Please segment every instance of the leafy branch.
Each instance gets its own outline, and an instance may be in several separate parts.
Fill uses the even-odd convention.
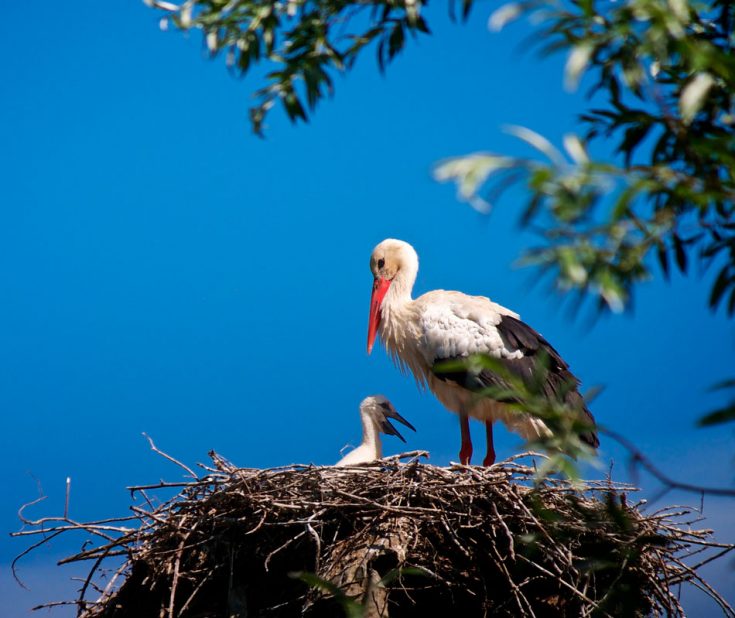
[[[254,133],[263,136],[265,118],[270,109],[279,101],[291,122],[307,121],[320,100],[334,93],[334,76],[352,68],[363,49],[374,44],[378,65],[382,71],[403,49],[408,39],[429,33],[429,28],[421,13],[426,2],[422,0],[385,0],[346,2],[341,0],[289,0],[281,2],[266,0],[188,0],[180,4],[159,0],[144,0],[151,6],[166,12],[162,25],[172,24],[182,31],[201,30],[210,56],[225,55],[227,66],[241,75],[249,74],[259,62],[270,69],[265,75],[266,86],[254,91],[256,102],[250,109],[250,117]],[[466,11],[471,3],[463,2]]]
[[[722,408],[713,411],[700,418],[697,424],[701,427],[705,427],[735,421],[735,379],[730,379],[714,386],[711,390],[730,390],[732,399],[729,404]]]
[[[599,389],[594,389],[576,405],[574,398],[566,397],[569,391],[577,388],[576,381],[570,381],[553,396],[544,388],[548,370],[548,359],[540,356],[531,375],[523,376],[510,370],[498,359],[485,355],[476,355],[467,358],[443,362],[435,370],[439,373],[450,373],[461,371],[478,374],[485,370],[492,372],[497,379],[497,384],[475,391],[476,398],[489,398],[503,403],[507,409],[519,415],[530,415],[543,421],[550,431],[525,445],[528,449],[545,451],[549,458],[537,469],[537,482],[542,482],[552,474],[561,473],[571,480],[581,479],[577,461],[597,462],[596,452],[581,436],[588,432],[596,432],[609,438],[622,446],[627,452],[631,471],[641,468],[650,474],[664,486],[663,494],[673,489],[700,494],[735,497],[735,488],[711,487],[678,481],[661,470],[639,449],[629,440],[615,430],[596,423],[583,410],[599,394]],[[706,425],[735,419],[732,406],[702,419],[697,424]],[[733,388],[735,381],[728,381],[721,386]]]
[[[569,135],[563,140],[568,158],[541,136],[523,127],[510,130],[528,143],[542,156],[532,159],[481,153],[446,160],[436,167],[436,178],[457,182],[460,197],[486,211],[510,186],[521,185],[527,198],[521,213],[521,223],[540,231],[542,242],[521,260],[553,275],[559,288],[598,299],[598,308],[619,311],[628,306],[637,283],[651,278],[656,261],[666,278],[673,267],[685,274],[694,255],[705,270],[713,266],[717,271],[708,302],[713,309],[725,304],[728,314],[735,315],[735,57],[732,53],[734,3],[723,0],[693,4],[683,0],[629,0],[619,3],[584,0],[572,3],[533,0],[501,6],[490,19],[491,28],[498,29],[524,14],[538,24],[543,53],[568,51],[564,83],[572,90],[586,72],[592,84],[589,94],[605,101],[581,115],[583,137]],[[621,158],[619,163],[595,161],[587,150],[601,140]]]
[[[437,167],[437,178],[458,182],[461,197],[484,210],[510,186],[521,184],[528,196],[520,218],[524,225],[540,229],[542,242],[521,260],[551,274],[562,291],[576,290],[581,300],[594,298],[600,309],[620,311],[631,302],[636,285],[652,277],[656,262],[666,278],[674,267],[686,274],[693,257],[717,271],[708,302],[713,309],[723,305],[731,316],[735,313],[735,55],[732,51],[735,4],[730,0],[691,3],[687,0],[580,0],[564,3],[553,0],[526,0],[503,5],[490,16],[489,26],[494,31],[523,16],[530,18],[542,53],[567,52],[564,85],[573,90],[586,75],[596,104],[581,116],[582,137],[570,136],[564,141],[571,163],[543,138],[525,128],[514,131],[544,154],[542,160],[483,154],[450,159]],[[210,56],[225,55],[227,65],[240,75],[251,74],[257,64],[263,66],[266,85],[256,91],[250,115],[254,131],[262,136],[267,113],[279,101],[291,121],[307,121],[320,100],[334,92],[334,76],[349,71],[363,51],[373,48],[381,71],[403,50],[409,40],[431,32],[424,15],[428,0],[188,0],[179,4],[161,0],[144,0],[166,14],[162,21],[185,31],[200,29]],[[591,159],[587,148],[598,141],[612,147],[620,161],[602,162]],[[466,19],[474,0],[450,2],[450,16],[458,8]]]

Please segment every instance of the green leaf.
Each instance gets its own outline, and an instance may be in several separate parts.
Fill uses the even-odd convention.
[[[557,167],[565,167],[565,161],[562,155],[546,138],[532,130],[525,127],[514,125],[508,125],[504,127],[506,132],[524,141],[534,148],[548,157],[550,161],[554,163]]]
[[[305,571],[297,571],[287,574],[293,579],[297,579],[302,581],[312,588],[331,594],[342,607],[346,614],[347,618],[363,618],[365,612],[363,607],[357,602],[346,595],[343,590],[333,583],[320,577],[313,573]]]
[[[385,586],[402,577],[407,576],[432,577],[434,576],[427,570],[420,567],[400,567],[402,568],[391,569],[386,575],[381,578],[380,583]]]
[[[714,284],[710,295],[709,304],[712,309],[716,308],[724,294],[728,286],[732,285],[733,280],[730,274],[730,264],[726,264],[721,270]]]
[[[402,49],[404,45],[405,36],[402,22],[397,22],[390,35],[388,41],[388,55],[387,53],[388,60],[392,60]]]
[[[625,132],[624,139],[618,147],[618,152],[624,153],[626,165],[630,165],[633,154],[640,143],[646,136],[652,127],[651,124],[640,123],[630,126]]]
[[[711,386],[708,390],[711,391],[725,390],[728,389],[735,388],[735,378],[727,379],[723,381],[717,383]]]
[[[683,243],[681,239],[677,234],[673,234],[672,237],[673,245],[675,250],[675,254],[677,265],[681,273],[686,273],[687,269],[687,258]]]
[[[719,409],[709,413],[697,420],[697,426],[704,427],[735,421],[735,404]]]
[[[658,260],[661,268],[664,275],[664,278],[668,280],[670,278],[668,256],[667,249],[664,243],[657,243],[656,247]]]
[[[702,72],[697,74],[687,85],[682,92],[679,101],[679,108],[683,121],[687,124],[691,123],[694,117],[702,107],[710,90],[714,83],[714,78],[706,72]]]
[[[504,26],[518,18],[522,14],[523,10],[522,5],[516,2],[511,2],[501,6],[492,13],[488,21],[488,29],[493,32],[498,32],[504,28]]]
[[[564,71],[564,83],[567,91],[572,91],[576,90],[580,79],[587,67],[595,48],[589,41],[584,41],[572,47],[568,56]]]

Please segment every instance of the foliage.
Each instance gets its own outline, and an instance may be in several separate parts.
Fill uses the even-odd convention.
[[[713,411],[707,414],[698,420],[698,426],[708,426],[735,421],[735,379],[730,379],[714,386],[711,390],[730,390],[732,393],[732,398],[729,404],[722,408]]]
[[[323,594],[332,597],[341,608],[344,613],[345,618],[369,618],[375,614],[370,602],[364,599],[356,599],[347,595],[343,588],[311,572],[303,571],[289,573],[289,577],[300,580],[307,584],[310,588]],[[392,569],[376,583],[375,587],[385,588],[395,581],[410,575],[427,577],[431,575],[422,569],[411,567],[404,567],[399,569]],[[365,596],[369,596],[373,586],[368,582]]]
[[[441,362],[434,370],[439,374],[460,371],[478,374],[487,369],[498,378],[498,383],[475,392],[478,398],[488,398],[503,402],[507,409],[518,415],[530,415],[543,421],[550,430],[550,434],[540,436],[525,446],[531,450],[540,449],[550,455],[537,471],[537,482],[542,482],[551,474],[561,472],[571,479],[580,479],[577,461],[593,461],[596,455],[595,449],[581,438],[582,434],[598,429],[584,410],[585,401],[581,398],[568,398],[567,393],[577,388],[577,383],[573,380],[560,388],[555,397],[550,397],[544,386],[547,380],[548,357],[542,356],[537,361],[533,374],[525,379],[507,368],[500,360],[486,355],[476,355],[468,358]]]
[[[734,6],[731,0],[713,0],[695,3],[687,0],[627,0],[613,3],[606,0],[525,0],[504,5],[490,17],[490,28],[496,30],[525,14],[539,30],[543,53],[568,51],[565,84],[573,89],[586,70],[592,83],[593,105],[581,118],[585,134],[564,139],[569,159],[534,132],[518,127],[513,131],[543,154],[542,159],[480,154],[451,159],[437,166],[436,178],[458,182],[461,196],[479,207],[497,199],[508,187],[522,182],[528,196],[522,215],[522,223],[541,230],[543,241],[522,260],[552,274],[562,290],[579,290],[580,299],[593,295],[601,309],[622,310],[630,301],[636,284],[651,277],[656,260],[666,278],[674,267],[686,273],[694,256],[717,269],[709,300],[713,308],[724,303],[729,314],[735,313],[735,57],[732,53]],[[189,0],[179,5],[161,0],[145,0],[168,13],[167,18],[182,30],[201,29],[210,54],[225,53],[228,66],[245,75],[259,62],[273,69],[265,75],[266,86],[254,92],[257,102],[250,112],[254,130],[262,135],[266,114],[279,100],[291,121],[306,120],[321,98],[334,92],[334,74],[351,69],[361,52],[373,44],[381,71],[404,47],[410,38],[431,31],[423,14],[428,3],[421,0]],[[620,154],[620,162],[595,161],[588,153],[588,147],[602,140]],[[473,0],[450,3],[450,13],[468,16]]]
[[[520,261],[552,276],[559,290],[577,292],[577,307],[591,297],[600,310],[622,311],[631,303],[636,285],[652,277],[657,265],[666,279],[675,268],[686,275],[697,260],[703,272],[714,271],[708,305],[713,309],[723,306],[729,315],[735,314],[735,58],[735,3],[731,0],[621,0],[521,0],[503,5],[490,16],[489,29],[498,30],[520,17],[529,17],[543,54],[566,52],[565,87],[574,90],[584,77],[589,84],[590,107],[581,117],[581,135],[566,135],[563,153],[542,136],[522,126],[508,129],[536,152],[531,158],[481,152],[445,160],[434,170],[437,180],[457,182],[459,196],[484,212],[512,186],[522,186],[526,199],[520,214],[522,224],[539,232],[541,240]],[[425,16],[426,0],[187,0],[180,5],[161,0],[145,0],[168,14],[163,21],[184,30],[201,29],[211,56],[224,51],[229,66],[245,75],[259,62],[275,68],[265,75],[266,86],[254,92],[258,102],[250,111],[254,131],[262,135],[266,113],[279,100],[291,121],[307,120],[317,103],[334,90],[334,74],[351,69],[361,52],[373,47],[381,70],[396,57],[412,37],[430,32]],[[521,400],[549,422],[565,417],[531,396]],[[701,426],[729,421],[735,416],[732,404],[702,418]],[[450,2],[450,15],[466,18],[475,1]],[[598,160],[589,153],[599,143],[615,153],[614,160]],[[578,444],[546,445],[576,457]]]
[[[637,475],[642,469],[661,484],[659,498],[672,489],[702,495],[735,497],[735,489],[682,482],[669,476],[659,468],[627,438],[606,426],[595,423],[586,407],[599,393],[600,388],[593,388],[583,397],[567,397],[567,392],[572,392],[579,386],[573,377],[552,396],[544,387],[548,370],[548,357],[540,356],[531,375],[523,376],[513,372],[498,359],[485,355],[475,355],[467,358],[441,362],[434,368],[438,374],[460,372],[478,374],[489,370],[495,377],[494,384],[475,392],[478,398],[486,397],[503,403],[509,411],[522,415],[530,415],[543,421],[551,432],[526,444],[526,448],[546,452],[547,458],[538,469],[535,476],[536,483],[542,483],[558,472],[574,482],[580,479],[579,461],[596,463],[596,450],[581,436],[589,432],[595,432],[622,446],[626,454],[630,472]],[[735,421],[735,399],[729,405],[705,415],[697,422],[700,427]],[[735,389],[735,380],[728,380],[716,386],[712,390]]]
[[[497,29],[522,13],[540,23],[544,52],[569,50],[565,82],[573,88],[585,70],[590,76],[594,106],[581,116],[584,137],[570,135],[565,138],[566,157],[545,139],[527,129],[515,128],[511,131],[534,147],[543,158],[502,157],[484,154],[447,160],[436,168],[437,179],[458,181],[460,196],[478,203],[484,185],[494,201],[510,184],[523,183],[528,196],[521,220],[542,230],[543,242],[523,259],[554,274],[561,289],[574,289],[597,296],[600,307],[621,311],[630,300],[635,284],[650,277],[654,259],[667,278],[672,267],[686,273],[694,253],[705,267],[715,265],[718,271],[708,302],[714,308],[724,302],[730,315],[735,311],[735,57],[732,53],[734,4],[724,0],[694,4],[683,0],[630,0],[618,3],[585,0],[571,3],[532,0],[504,6],[491,17],[490,24]],[[596,161],[588,153],[590,145],[603,141],[621,157],[618,163]]]
[[[273,69],[265,75],[266,86],[254,92],[257,102],[249,111],[254,132],[262,135],[266,113],[279,101],[291,121],[306,120],[320,100],[334,91],[334,75],[351,68],[362,50],[373,42],[377,47],[377,59],[381,70],[403,49],[407,38],[430,32],[420,12],[423,2],[415,0],[352,2],[337,0],[287,0],[280,2],[265,0],[188,0],[180,5],[158,0],[146,0],[147,4],[165,10],[173,24],[182,30],[201,29],[204,33],[207,48],[212,57],[224,50],[227,65],[243,75],[249,73],[259,61]]]

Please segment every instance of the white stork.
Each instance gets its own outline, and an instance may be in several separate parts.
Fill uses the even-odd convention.
[[[337,462],[336,466],[344,466],[373,461],[382,458],[382,445],[380,433],[397,436],[405,443],[405,439],[391,423],[388,418],[393,418],[415,431],[414,427],[398,413],[389,400],[380,394],[365,398],[360,405],[360,412],[363,430],[362,444],[350,452]]]
[[[370,267],[374,277],[370,308],[367,347],[369,355],[377,333],[395,363],[404,371],[410,368],[420,386],[427,386],[445,407],[459,415],[461,432],[460,462],[470,464],[472,453],[468,416],[486,422],[487,454],[483,462],[486,466],[494,464],[493,421],[498,420],[527,440],[551,433],[541,419],[509,410],[500,402],[486,398],[478,399],[473,391],[499,384],[499,378],[487,369],[477,373],[453,371],[450,375],[434,371],[437,363],[483,354],[499,359],[510,371],[526,379],[533,375],[538,352],[546,353],[549,364],[543,391],[549,396],[559,394],[570,382],[576,387],[568,390],[565,396],[567,403],[579,406],[591,423],[592,418],[576,388],[578,382],[556,350],[537,332],[520,320],[519,315],[485,297],[466,295],[456,291],[434,290],[412,300],[411,293],[418,271],[418,257],[412,246],[402,240],[386,239],[376,246],[371,256]],[[594,431],[580,435],[585,442],[596,448],[600,444]]]

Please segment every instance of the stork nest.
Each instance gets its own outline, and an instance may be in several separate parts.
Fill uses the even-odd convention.
[[[626,497],[635,488],[609,481],[576,483],[548,478],[539,482],[532,467],[519,463],[520,456],[488,468],[457,466],[443,468],[419,463],[417,452],[400,457],[349,468],[294,466],[272,469],[241,469],[210,452],[213,464],[197,474],[182,464],[193,480],[129,488],[140,499],[128,517],[82,524],[63,518],[32,521],[21,516],[32,527],[16,535],[45,534],[37,546],[56,533],[82,529],[100,542],[61,562],[93,561],[77,601],[79,615],[86,618],[357,616],[414,616],[429,610],[439,616],[606,616],[685,615],[678,599],[678,586],[686,581],[706,591],[727,616],[735,616],[732,607],[697,574],[698,567],[733,548],[710,541],[711,531],[691,528],[699,518],[689,509],[673,507],[646,514]],[[171,499],[159,500],[155,496],[170,493],[179,492]]]

